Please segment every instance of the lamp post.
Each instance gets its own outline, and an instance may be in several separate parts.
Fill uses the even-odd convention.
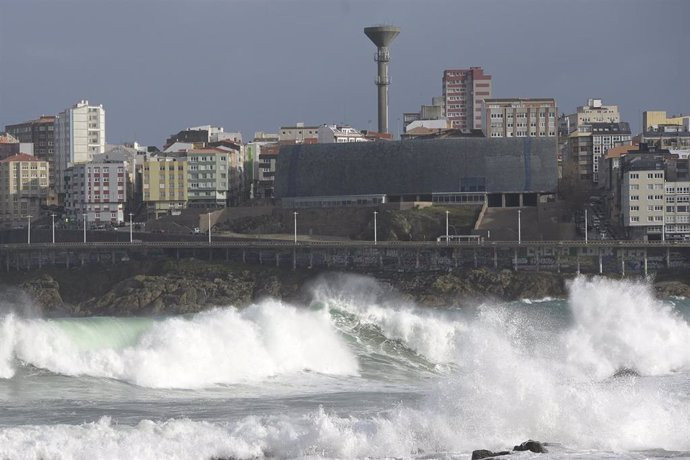
[[[376,211],[373,212],[374,216],[374,243],[376,246],[377,242],[377,216],[378,212]]]
[[[83,213],[83,242],[86,243],[87,235],[86,230],[87,224],[86,226],[87,220],[87,213]]]
[[[297,244],[297,218],[298,212],[293,212],[294,220],[294,244]]]
[[[589,243],[588,242],[588,211],[586,208],[584,211],[584,226],[585,244]]]
[[[208,212],[207,217],[208,215],[208,242],[210,245],[212,241],[211,228],[211,212]]]
[[[27,244],[30,244],[31,242],[31,215],[28,215],[27,218],[28,223],[27,232]]]
[[[55,220],[56,214],[52,213],[51,215],[52,223],[52,243],[55,244]]]
[[[449,211],[447,210],[445,211],[446,219],[446,232],[445,230],[446,236],[446,243],[448,246],[449,242]]]
[[[521,210],[518,210],[518,244],[521,244]]]
[[[133,224],[132,220],[133,216],[133,213],[130,212],[129,215],[129,229],[130,243],[133,243]]]

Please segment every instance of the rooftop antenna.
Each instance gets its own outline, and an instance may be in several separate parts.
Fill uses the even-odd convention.
[[[390,80],[388,73],[388,63],[390,60],[390,55],[388,47],[400,32],[400,27],[389,25],[379,25],[365,28],[364,33],[377,47],[377,51],[374,58],[378,65],[378,71],[375,83],[378,88],[378,131],[381,133],[388,133],[388,87]]]

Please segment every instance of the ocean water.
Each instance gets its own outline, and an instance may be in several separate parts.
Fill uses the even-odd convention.
[[[505,450],[530,438],[548,443],[549,454],[518,453],[509,458],[690,458],[690,300],[657,300],[646,284],[581,277],[571,283],[568,300],[530,299],[508,303],[486,302],[470,307],[424,308],[395,297],[369,278],[339,275],[314,284],[311,305],[291,305],[270,298],[240,310],[227,305],[189,316],[145,318],[42,318],[15,301],[5,301],[0,308],[0,458],[58,459],[337,458],[469,458],[473,449]]]

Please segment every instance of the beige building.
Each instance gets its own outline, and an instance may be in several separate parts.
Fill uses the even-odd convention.
[[[643,114],[643,132],[652,131],[657,131],[661,126],[670,125],[682,126],[690,121],[690,115],[667,116],[666,111],[645,111]]]
[[[146,205],[147,216],[156,218],[166,214],[174,214],[186,208],[188,199],[188,161],[184,158],[159,157],[142,162],[139,166],[141,189],[142,202]]]
[[[567,132],[570,133],[581,128],[584,125],[589,125],[593,123],[620,123],[620,117],[619,109],[617,105],[604,105],[601,99],[588,99],[587,105],[577,107],[576,113],[565,116],[568,128]]]
[[[49,163],[27,154],[17,154],[0,161],[0,223],[5,226],[25,225],[29,215],[36,219],[39,215],[41,202],[45,200],[49,191]]]
[[[558,128],[557,121],[557,108],[555,100],[551,98],[539,99],[527,99],[512,98],[508,99],[484,99],[482,111],[483,120],[482,127],[486,137],[556,137]]]

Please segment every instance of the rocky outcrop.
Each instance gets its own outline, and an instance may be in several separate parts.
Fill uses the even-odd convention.
[[[233,305],[241,307],[259,299],[268,297],[309,302],[310,280],[326,281],[328,285],[339,286],[337,272],[325,277],[325,273],[309,270],[294,270],[263,266],[221,263],[193,260],[183,260],[160,263],[133,263],[71,269],[50,269],[34,272],[13,272],[2,281],[27,295],[48,314],[97,315],[138,315],[188,313],[215,306]],[[479,269],[444,272],[373,272],[364,274],[376,279],[385,299],[398,296],[421,305],[432,306],[467,305],[488,299],[503,301],[525,298],[566,297],[566,276],[556,273]],[[690,297],[690,288],[683,281],[663,281],[654,284],[660,297],[680,295]]]
[[[487,450],[476,450],[472,452],[471,460],[478,460],[485,459],[489,460],[494,458],[498,456],[510,455],[510,452],[506,451],[494,452]]]
[[[683,282],[679,281],[659,281],[654,284],[655,290],[658,296],[663,297],[690,297],[690,286]]]
[[[20,285],[20,289],[26,293],[37,305],[50,310],[62,309],[64,306],[63,300],[61,296],[59,283],[49,275],[44,274],[34,278],[30,279]]]
[[[536,453],[547,453],[548,451],[541,442],[532,440],[527,440],[529,441],[524,442],[518,446],[514,446],[513,451],[530,451]]]
[[[486,269],[475,269],[475,270],[452,272],[434,276],[429,285],[417,282],[410,290],[407,281],[403,281],[397,286],[402,292],[412,294],[413,298],[427,305],[446,305],[450,302],[461,305],[470,301],[489,297],[501,300],[510,300],[524,298],[562,297],[566,294],[564,278],[559,274],[539,272],[514,272],[506,270],[498,271],[493,271]]]

